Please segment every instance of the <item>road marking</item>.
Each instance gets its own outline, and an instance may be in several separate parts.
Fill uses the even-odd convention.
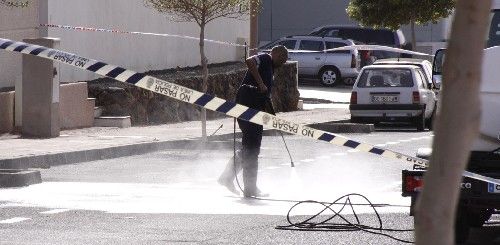
[[[331,155],[336,156],[345,156],[348,154],[346,153],[334,153]]]
[[[20,222],[28,220],[30,220],[30,218],[18,217],[14,217],[16,218],[13,218],[5,220],[0,221],[0,224],[11,224]]]
[[[314,159],[304,159],[299,161],[307,163],[311,162],[314,162]]]
[[[279,169],[282,167],[271,166],[269,167],[264,168],[267,170],[272,170]]]
[[[400,144],[400,142],[386,142],[386,145],[393,145]]]
[[[56,209],[52,210],[40,212],[40,214],[57,214],[65,212],[70,211],[70,209]]]
[[[408,140],[399,140],[399,142],[406,143],[406,142],[410,142],[413,140],[410,139],[406,139]]]
[[[360,152],[360,150],[352,149],[347,151],[349,152],[347,153],[355,153]]]

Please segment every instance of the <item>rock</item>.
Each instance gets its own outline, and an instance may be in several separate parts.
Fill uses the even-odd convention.
[[[200,108],[159,94],[107,78],[88,81],[89,95],[95,97],[97,105],[103,107],[103,116],[131,116],[132,125],[160,124],[184,121],[200,120]],[[209,70],[208,93],[227,100],[234,101],[237,90],[247,70],[243,63],[228,63],[217,65],[210,65]],[[299,98],[297,72],[297,63],[288,63],[275,71],[275,87],[273,91],[273,102],[276,111],[296,111]],[[193,89],[199,90],[202,80],[198,67],[192,68],[171,69],[163,71],[153,71],[146,74]],[[207,119],[222,118],[223,114],[207,110]]]

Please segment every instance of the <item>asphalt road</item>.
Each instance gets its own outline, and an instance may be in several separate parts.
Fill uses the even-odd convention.
[[[0,244],[401,244],[387,237],[359,231],[343,232],[305,232],[276,230],[275,226],[287,224],[286,215],[295,202],[286,200],[313,200],[331,202],[345,194],[358,193],[366,196],[371,202],[376,204],[385,228],[413,229],[413,218],[408,216],[409,199],[400,196],[401,170],[410,167],[402,163],[324,143],[292,136],[285,136],[287,143],[292,152],[295,168],[291,168],[289,159],[280,137],[265,137],[260,158],[259,187],[270,194],[269,200],[248,200],[232,194],[215,182],[233,152],[231,142],[221,149],[171,149],[144,155],[55,167],[42,171],[43,183],[24,188],[0,189]],[[386,129],[370,134],[359,134],[347,135],[355,139],[409,154],[413,154],[417,148],[430,146],[433,132],[416,132],[412,129],[399,128],[395,129]],[[495,216],[486,228],[473,231],[471,244],[484,244],[498,238],[500,217]],[[376,216],[361,198],[352,197],[351,201],[362,224],[377,226]],[[294,219],[318,213],[324,206],[310,204],[300,206],[292,211]],[[412,240],[413,232],[385,232],[401,239]],[[345,209],[341,211],[350,222],[356,221],[351,211]],[[321,217],[332,215],[333,211],[325,211]],[[338,223],[344,223],[338,216],[334,221]],[[336,205],[334,209],[337,213],[341,207]]]
[[[260,158],[259,187],[271,196],[265,200],[244,199],[231,193],[216,183],[217,178],[232,155],[232,142],[228,141],[222,148],[170,149],[144,155],[55,167],[42,171],[43,183],[24,188],[0,189],[0,244],[356,244],[402,244],[386,236],[359,231],[329,232],[305,232],[276,230],[277,225],[288,225],[286,215],[293,205],[302,200],[311,200],[331,202],[344,195],[352,193],[362,194],[377,206],[384,228],[413,229],[413,218],[408,215],[410,199],[401,197],[401,170],[412,167],[403,163],[329,144],[293,136],[284,136],[292,153],[295,168],[290,167],[291,163],[280,137],[264,137]],[[371,134],[353,134],[347,136],[357,140],[411,155],[420,147],[429,147],[433,137],[432,132],[416,132],[413,128],[397,127],[384,127]],[[348,106],[351,88],[343,87],[324,88],[315,80],[299,82],[301,97],[322,101],[307,105],[312,107]],[[485,228],[473,230],[469,244],[488,244],[500,238],[500,217],[494,216]],[[350,197],[361,224],[378,226],[377,216],[363,198]],[[317,204],[305,204],[293,209],[291,213],[293,220],[317,214],[325,207]],[[357,221],[352,210],[334,204],[333,209],[351,222]],[[410,232],[384,232],[384,234],[411,241],[414,234]],[[334,212],[327,209],[320,217],[330,217]],[[343,219],[336,217],[332,222],[346,224]]]

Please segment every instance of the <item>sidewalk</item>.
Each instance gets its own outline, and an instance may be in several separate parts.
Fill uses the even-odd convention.
[[[0,169],[13,169],[46,168],[57,165],[90,161],[142,154],[175,146],[188,146],[196,143],[201,135],[201,121],[196,121],[171,124],[125,128],[103,128],[99,127],[62,131],[60,137],[49,139],[26,139],[16,135],[5,134],[0,136]],[[331,108],[281,113],[276,116],[295,122],[305,124],[313,124],[350,119],[349,110],[345,108]],[[233,118],[225,118],[207,122],[207,134],[211,135],[218,129],[214,136],[231,135],[233,131]]]

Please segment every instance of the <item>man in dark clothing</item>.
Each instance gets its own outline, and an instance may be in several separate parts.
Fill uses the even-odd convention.
[[[246,63],[248,70],[236,96],[236,102],[254,109],[261,111],[265,110],[266,104],[270,103],[274,69],[283,65],[288,58],[288,50],[283,46],[277,46],[272,49],[271,54],[261,54],[247,58]],[[258,157],[260,150],[263,130],[263,126],[246,121],[238,119],[238,124],[243,134],[242,141],[242,149],[237,152],[235,158],[228,163],[225,170],[217,181],[235,194],[240,194],[234,185],[234,181],[239,171],[243,168],[244,197],[257,197],[263,195],[257,187]]]

